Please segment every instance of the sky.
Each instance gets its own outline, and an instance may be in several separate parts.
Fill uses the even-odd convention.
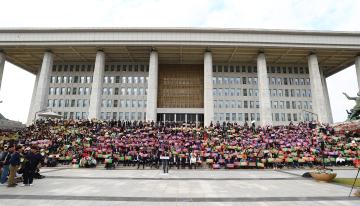
[[[1,2],[0,27],[209,27],[232,28],[250,28],[312,30],[355,31],[360,31],[360,1],[356,0],[250,0],[148,0],[33,0],[7,0]],[[35,76],[6,61],[0,93],[0,98],[3,102],[0,106],[0,111],[6,118],[26,123],[31,99]],[[355,67],[352,66],[326,79],[327,81],[334,123],[347,119],[345,109],[351,109],[355,103],[347,100],[341,92],[346,92],[351,96],[355,96],[358,90]]]

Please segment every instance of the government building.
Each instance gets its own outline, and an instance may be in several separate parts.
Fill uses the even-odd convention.
[[[94,119],[141,121],[158,121],[195,122],[207,126],[212,122],[234,122],[241,123],[254,121],[259,125],[278,125],[301,121],[316,120],[327,123],[332,123],[332,117],[326,78],[354,64],[357,72],[358,82],[360,82],[360,33],[353,32],[228,29],[204,28],[8,28],[1,28],[0,33],[0,85],[5,62],[5,60],[36,75],[27,125],[36,119],[39,112],[50,110],[59,114],[66,119]]]

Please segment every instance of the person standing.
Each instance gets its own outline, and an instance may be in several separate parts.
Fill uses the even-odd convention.
[[[37,160],[33,151],[35,150],[35,148],[31,149],[30,148],[26,148],[26,152],[24,156],[25,158],[23,165],[23,185],[21,186],[28,186],[32,185],[33,181],[34,174],[37,167]]]
[[[10,172],[8,182],[8,187],[13,187],[17,186],[17,183],[15,183],[15,179],[16,173],[20,165],[20,154],[22,151],[22,146],[16,146],[14,153],[11,156],[10,162],[10,166],[9,168]]]
[[[13,147],[8,149],[6,147],[4,150],[3,155],[1,160],[3,164],[3,170],[1,175],[1,179],[0,180],[1,184],[5,184],[6,181],[9,173],[10,161],[13,150]]]

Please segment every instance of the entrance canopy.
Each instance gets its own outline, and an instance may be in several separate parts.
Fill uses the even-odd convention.
[[[106,62],[123,62],[148,63],[151,49],[157,49],[159,56],[159,64],[203,64],[203,55],[206,50],[211,50],[214,64],[256,64],[257,55],[260,51],[266,54],[267,65],[307,65],[307,59],[310,53],[316,53],[320,66],[323,70],[326,77],[354,64],[354,57],[360,54],[360,32],[310,31],[286,30],[227,29],[205,28],[24,28],[1,28],[0,33],[0,51],[4,52],[8,61],[35,74],[39,70],[45,51],[50,51],[55,55],[54,60],[55,64],[74,62],[94,62],[96,51],[101,49],[106,55]]]

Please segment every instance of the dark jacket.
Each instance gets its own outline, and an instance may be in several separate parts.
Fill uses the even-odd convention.
[[[20,165],[20,156],[19,152],[15,152],[11,155],[10,164],[12,166],[16,166]]]
[[[4,152],[3,155],[2,160],[1,158],[1,162],[4,162],[4,165],[9,165],[10,163],[11,155],[12,154],[8,152]]]

